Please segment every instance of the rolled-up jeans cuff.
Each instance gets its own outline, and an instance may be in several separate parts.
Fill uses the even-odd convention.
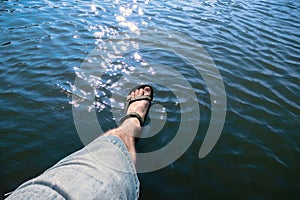
[[[82,149],[66,157],[60,161],[41,175],[24,183],[11,194],[7,199],[26,199],[26,197],[34,198],[34,196],[40,199],[42,198],[51,199],[55,198],[60,199],[138,199],[139,193],[139,183],[134,164],[126,147],[122,140],[118,137],[109,135],[110,136],[102,136],[96,139]]]

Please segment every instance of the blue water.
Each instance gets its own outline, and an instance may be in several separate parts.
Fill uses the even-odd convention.
[[[112,107],[116,108],[117,117],[123,105],[114,103],[111,99],[125,96],[129,88],[123,88],[130,83],[134,85],[148,79],[144,76],[153,72],[151,80],[155,88],[155,102],[166,108],[155,107],[152,119],[158,121],[164,118],[167,122],[157,135],[140,141],[137,145],[138,152],[147,152],[161,148],[172,141],[182,120],[180,115],[193,111],[193,106],[181,109],[180,104],[192,104],[188,95],[179,101],[173,92],[159,82],[170,84],[174,83],[173,72],[164,67],[154,72],[145,66],[159,64],[170,67],[184,76],[191,86],[174,84],[175,91],[181,94],[195,93],[201,110],[200,120],[191,118],[194,124],[199,123],[197,134],[191,145],[179,159],[160,170],[139,174],[141,185],[140,199],[298,199],[300,194],[300,67],[300,2],[283,0],[260,1],[216,0],[183,2],[179,1],[49,1],[47,0],[1,1],[0,6],[0,149],[0,190],[1,194],[12,191],[21,183],[40,174],[65,156],[83,147],[84,143],[76,129],[72,109],[90,95],[83,91],[75,90],[77,78],[84,80],[96,89],[97,96],[88,108],[82,107],[88,112],[94,109],[104,131],[113,128],[116,124],[111,111]],[[203,78],[196,73],[194,66],[181,56],[164,50],[161,45],[168,45],[175,49],[191,47],[196,43],[202,45],[213,60],[221,75],[225,87],[227,103],[220,108],[226,107],[226,117],[220,138],[211,152],[204,159],[199,159],[198,153],[209,126],[211,115],[212,103],[207,85]],[[86,62],[91,52],[98,49],[102,55],[109,57],[111,51],[103,49],[111,39],[125,37],[126,34],[135,35],[139,38],[130,43],[132,49],[106,66],[100,66],[92,69],[94,77],[82,72],[82,64]],[[149,32],[159,28],[171,34],[177,31],[193,39],[193,43],[182,37],[180,44],[176,40],[146,49],[138,48],[143,41],[150,41],[154,39]],[[119,80],[126,73],[126,81]],[[99,133],[92,133],[89,141]],[[115,91],[119,92],[118,97],[113,96]],[[113,47],[120,48],[116,42]]]

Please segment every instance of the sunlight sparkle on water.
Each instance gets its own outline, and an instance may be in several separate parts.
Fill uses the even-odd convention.
[[[125,16],[130,16],[132,13],[132,9],[128,8],[125,8],[121,6],[119,9],[122,15]]]
[[[134,59],[136,60],[140,60],[142,58],[136,51],[134,54]]]
[[[97,9],[95,4],[91,4],[90,8],[91,6],[91,11],[94,12],[96,13],[94,14],[98,14]]]

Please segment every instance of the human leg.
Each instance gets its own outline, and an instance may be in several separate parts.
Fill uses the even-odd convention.
[[[118,128],[109,131],[104,134],[92,142],[84,148],[68,156],[46,171],[41,175],[23,184],[7,198],[9,199],[100,199],[137,199],[139,191],[139,183],[134,166],[135,160],[135,137],[140,135],[142,127],[139,119],[135,117],[130,117],[123,122]],[[131,103],[128,108],[127,113],[135,112],[144,119],[150,104],[149,100],[139,100]],[[139,96],[149,96],[152,91],[148,86],[134,91],[128,97],[130,100]]]

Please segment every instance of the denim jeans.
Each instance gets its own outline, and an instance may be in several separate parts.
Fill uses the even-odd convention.
[[[139,182],[133,162],[127,149],[122,140],[114,136],[101,136],[82,149],[66,157],[37,177],[24,183],[15,190],[7,199],[40,199],[112,199],[138,199],[139,191]]]

